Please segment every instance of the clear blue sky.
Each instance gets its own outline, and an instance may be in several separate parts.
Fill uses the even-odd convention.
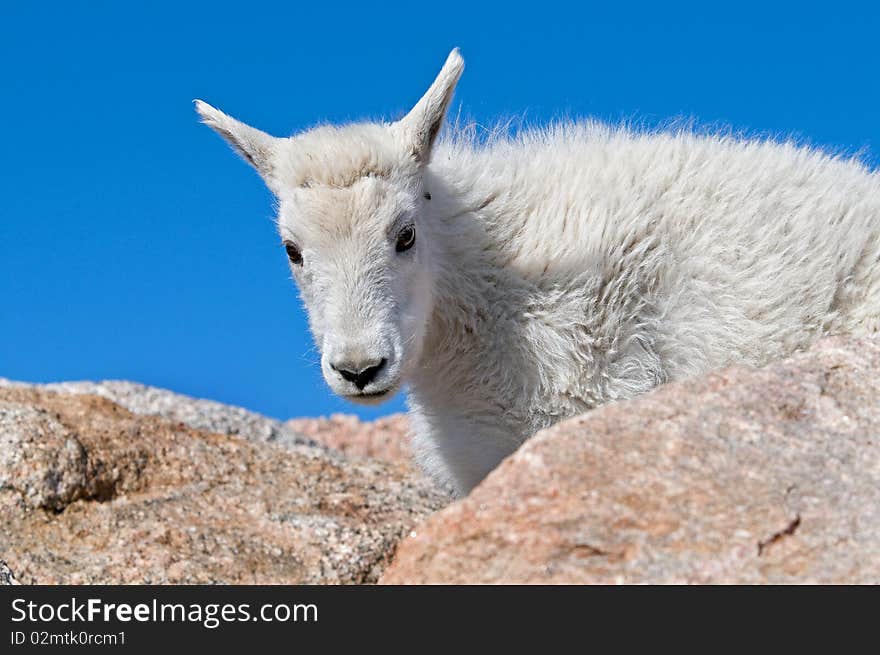
[[[402,398],[371,411],[334,399],[322,381],[301,308],[273,228],[271,198],[256,175],[211,131],[197,123],[190,100],[198,97],[279,136],[322,122],[401,115],[428,85],[451,47],[460,45],[467,64],[454,106],[481,123],[524,114],[532,123],[566,115],[635,120],[652,125],[677,116],[768,134],[793,134],[815,144],[848,151],[864,150],[876,166],[880,149],[880,23],[875,3],[830,3],[818,14],[803,3],[602,3],[599,10],[586,3],[365,3],[214,3],[117,2],[4,3],[0,13],[0,100],[0,376],[30,381],[125,378],[240,405],[278,417],[355,411],[369,417],[402,408]]]

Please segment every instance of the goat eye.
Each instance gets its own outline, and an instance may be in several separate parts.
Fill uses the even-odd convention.
[[[415,244],[415,230],[414,226],[410,225],[403,228],[397,235],[396,250],[399,253],[409,250]]]
[[[286,252],[289,258],[290,262],[296,265],[301,265],[303,261],[302,255],[300,250],[295,244],[288,242],[284,244]]]

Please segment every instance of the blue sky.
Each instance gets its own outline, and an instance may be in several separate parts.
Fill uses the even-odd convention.
[[[591,4],[515,3],[224,3],[4,3],[0,13],[0,120],[0,376],[29,381],[125,378],[236,404],[279,417],[347,411],[370,417],[402,409],[402,398],[375,409],[364,409],[334,398],[323,383],[302,310],[273,229],[271,197],[258,178],[213,132],[198,124],[190,101],[197,96],[278,136],[321,122],[399,116],[425,90],[451,47],[459,45],[468,64],[452,109],[485,125],[500,117],[522,116],[535,123],[562,116],[633,120],[649,126],[682,117],[762,134],[789,134],[834,150],[863,151],[875,166],[880,152],[880,11],[870,4],[831,3],[819,13],[803,3],[612,3]]]

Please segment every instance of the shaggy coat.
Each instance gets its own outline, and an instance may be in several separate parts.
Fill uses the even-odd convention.
[[[758,366],[804,348],[825,334],[871,334],[880,330],[880,176],[858,162],[787,143],[697,134],[687,131],[647,133],[589,122],[563,124],[480,141],[460,132],[436,138],[464,62],[455,50],[427,94],[402,121],[318,128],[289,139],[274,139],[199,101],[198,111],[257,168],[279,199],[279,223],[322,355],[322,370],[333,390],[355,400],[370,401],[408,383],[415,452],[426,471],[464,494],[535,431],[602,404],[635,396],[662,384],[735,363]],[[409,227],[418,237],[413,247],[404,242]]]

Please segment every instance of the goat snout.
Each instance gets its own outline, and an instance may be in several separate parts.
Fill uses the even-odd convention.
[[[382,358],[363,362],[355,362],[347,361],[331,363],[330,366],[335,371],[345,380],[354,384],[358,390],[363,390],[368,384],[374,380],[377,375],[387,362],[387,358]]]

